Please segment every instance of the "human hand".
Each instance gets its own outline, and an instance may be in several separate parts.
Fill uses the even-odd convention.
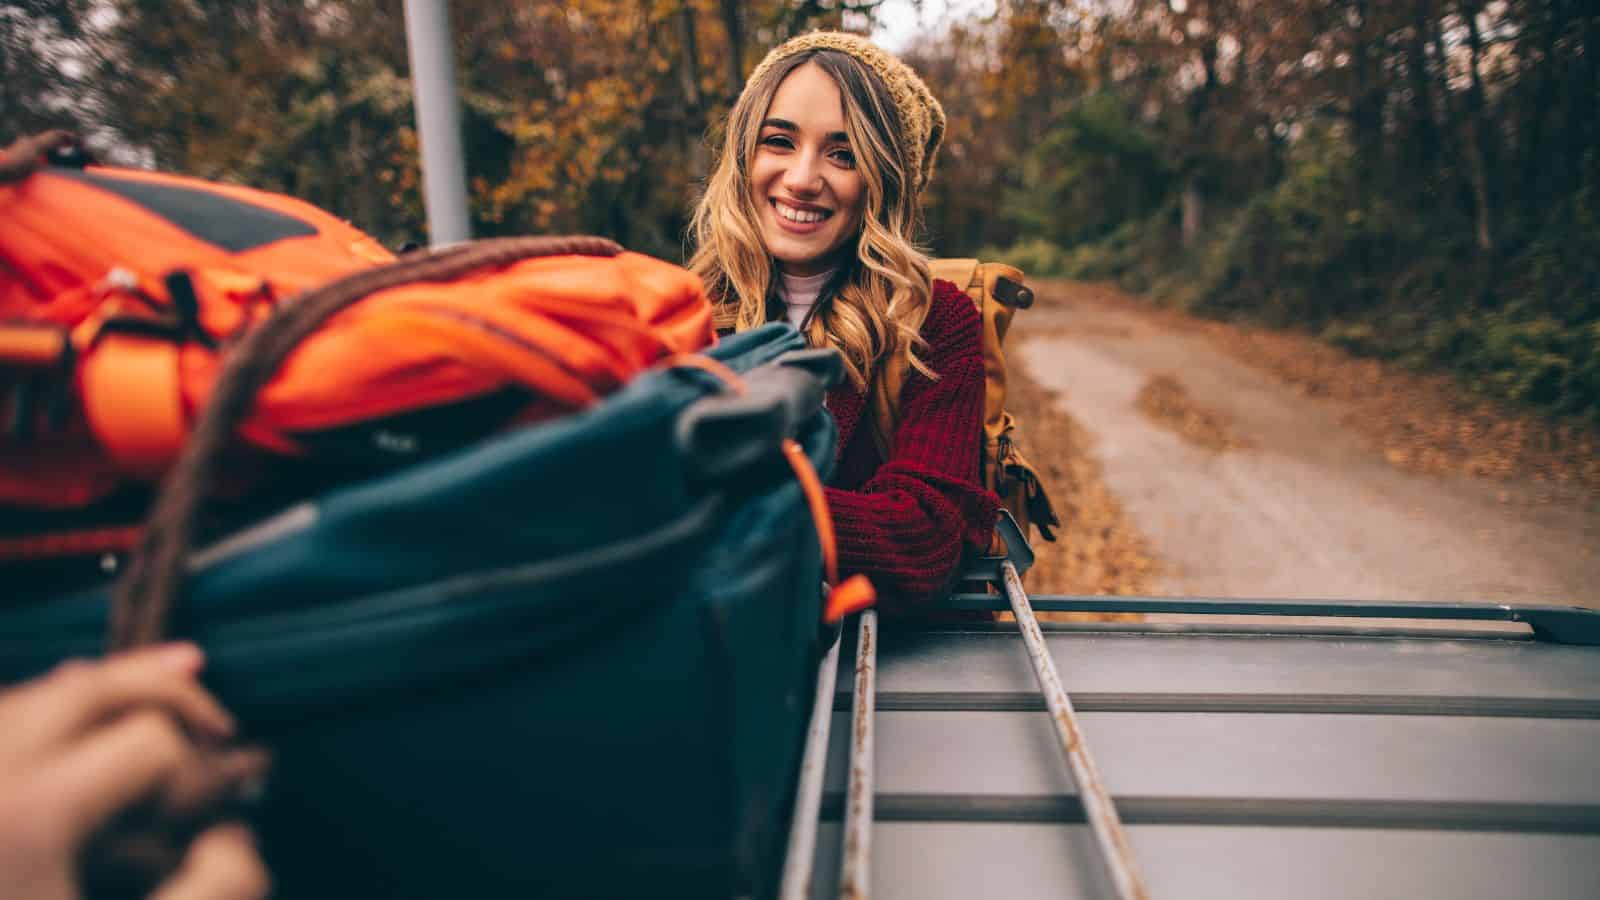
[[[67,130],[55,129],[41,133],[20,137],[0,150],[0,183],[15,181],[37,170],[43,163],[49,154],[67,151],[72,148],[81,149],[81,144],[76,134]]]
[[[219,751],[216,744],[234,734],[232,717],[196,681],[204,656],[193,644],[171,644],[129,652],[102,661],[65,663],[46,675],[0,694],[0,900],[77,900],[87,894],[85,872],[97,856],[110,856],[125,869],[136,862],[156,873],[151,900],[239,900],[266,896],[269,882],[248,829],[238,824],[204,822],[206,812],[236,797],[264,774],[268,759],[258,751]]]

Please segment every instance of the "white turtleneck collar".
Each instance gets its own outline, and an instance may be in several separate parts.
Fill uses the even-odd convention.
[[[800,327],[814,306],[824,286],[833,275],[835,270],[831,270],[808,276],[794,276],[780,272],[780,294],[786,303],[786,320],[796,328]]]

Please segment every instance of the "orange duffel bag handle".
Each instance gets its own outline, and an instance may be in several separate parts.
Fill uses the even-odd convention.
[[[419,282],[447,282],[480,268],[503,267],[530,258],[564,255],[617,257],[624,249],[605,238],[576,236],[491,239],[416,256],[345,277],[281,307],[229,352],[212,394],[168,476],[155,503],[142,538],[112,596],[108,641],[110,650],[122,650],[164,639],[180,592],[201,506],[218,481],[223,453],[252,409],[257,397],[296,347],[339,311],[379,291]]]

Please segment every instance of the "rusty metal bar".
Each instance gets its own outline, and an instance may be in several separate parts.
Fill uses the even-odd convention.
[[[875,710],[875,688],[877,612],[869,608],[859,615],[851,746],[844,824],[844,841],[839,896],[840,900],[866,900],[870,895],[870,842],[873,819],[873,782],[874,764],[873,721]]]
[[[1053,661],[1015,567],[1008,561],[1000,566],[1005,590],[1022,635],[1080,796],[1081,803],[1118,896],[1122,900],[1148,900],[1148,892],[1136,869],[1130,845],[1114,804],[1101,779],[1083,738],[1080,726],[1067,693],[1061,683]]]
[[[827,758],[840,646],[843,642],[840,637],[834,641],[819,665],[814,704],[798,783],[779,900],[805,900],[809,897]]]

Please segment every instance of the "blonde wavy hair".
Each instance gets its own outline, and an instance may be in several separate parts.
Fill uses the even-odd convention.
[[[858,389],[882,393],[885,380],[875,375],[902,351],[913,368],[929,377],[937,377],[915,354],[923,344],[918,334],[930,308],[931,288],[928,260],[912,237],[921,226],[921,211],[907,157],[896,136],[896,111],[889,93],[873,71],[848,54],[820,48],[786,57],[746,86],[729,114],[720,154],[689,226],[695,249],[688,267],[701,277],[716,308],[718,327],[743,331],[779,317],[781,308],[774,301],[775,262],[762,241],[758,224],[759,206],[750,183],[751,162],[757,150],[760,126],[782,79],[805,64],[816,63],[840,87],[849,142],[865,184],[865,206],[854,255],[841,260],[841,269],[805,328],[810,346],[831,346],[842,353],[847,376]]]

